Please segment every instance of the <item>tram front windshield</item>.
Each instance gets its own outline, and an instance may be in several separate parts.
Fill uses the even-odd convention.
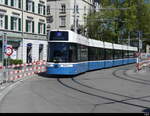
[[[66,43],[50,43],[49,46],[49,56],[48,61],[53,62],[67,62],[68,60],[68,44]]]
[[[87,61],[88,59],[88,47],[81,45],[73,43],[57,42],[51,42],[50,44],[49,42],[48,58],[48,62],[66,63],[68,62],[70,63],[74,62],[78,62]]]

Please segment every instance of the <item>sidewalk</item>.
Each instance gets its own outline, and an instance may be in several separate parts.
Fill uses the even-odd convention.
[[[12,84],[13,83],[7,83],[5,82],[4,71],[3,69],[0,69],[0,92],[1,92],[6,88]]]
[[[2,82],[2,81],[4,78],[3,69],[0,69],[0,86]]]

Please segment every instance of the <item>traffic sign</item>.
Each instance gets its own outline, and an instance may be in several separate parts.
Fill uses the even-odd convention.
[[[11,46],[7,46],[6,49],[5,53],[7,56],[11,56],[13,53],[13,48]]]

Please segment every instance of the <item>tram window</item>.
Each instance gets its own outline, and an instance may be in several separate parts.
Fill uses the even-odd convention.
[[[126,52],[127,51],[123,50],[123,58],[126,58]]]
[[[69,49],[69,62],[77,62],[77,45],[75,44],[70,44]]]
[[[80,47],[80,45],[77,45],[77,61],[80,62],[81,60],[81,55],[80,50],[81,52]]]
[[[105,49],[105,59],[108,60],[112,60],[113,58],[113,50],[109,49]]]
[[[99,50],[99,48],[95,48],[95,59],[96,61],[99,60],[100,55]]]
[[[123,59],[124,57],[124,51],[123,50],[121,51],[122,57]]]
[[[122,50],[114,50],[114,59],[122,59],[123,58],[122,55]]]
[[[82,45],[78,45],[77,50],[77,61],[79,62],[83,61],[87,61],[88,59],[88,47]]]
[[[53,31],[51,32],[50,33],[50,40],[64,40],[62,41],[66,40],[64,41],[68,40],[68,36],[69,36],[68,32],[64,31],[59,32],[61,31]]]
[[[128,51],[124,51],[124,58],[128,58],[129,56],[128,55]]]
[[[134,52],[133,51],[129,51],[129,58],[134,58]]]
[[[114,59],[118,59],[118,50],[114,50],[114,56],[113,54]]]
[[[89,49],[89,53],[88,51],[89,55],[89,61],[95,61],[95,49],[96,48],[92,47],[87,48]]]
[[[119,59],[120,59],[124,58],[122,56],[122,50],[119,50]]]
[[[80,53],[81,61],[87,61],[88,59],[88,50],[86,46],[80,45]]]
[[[99,49],[100,55],[99,56],[99,60],[104,60],[104,49],[100,48]]]

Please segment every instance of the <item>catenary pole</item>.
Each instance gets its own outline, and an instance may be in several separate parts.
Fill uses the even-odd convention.
[[[76,34],[77,32],[77,2],[78,1],[74,0],[74,30]]]

